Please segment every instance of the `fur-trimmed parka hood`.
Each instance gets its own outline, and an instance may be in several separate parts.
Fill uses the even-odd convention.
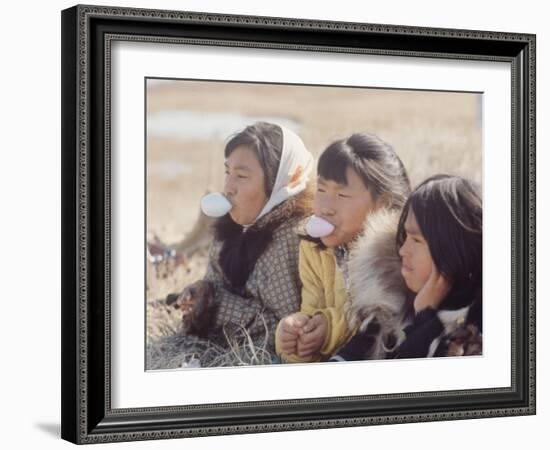
[[[409,292],[401,273],[401,262],[397,250],[395,237],[400,213],[384,209],[370,214],[366,222],[363,235],[357,239],[351,252],[349,268],[350,298],[346,313],[350,328],[365,331],[369,324],[377,323],[378,334],[382,340],[378,343],[387,347],[388,343],[383,343],[386,338],[390,339],[392,347],[398,343],[395,336],[389,337],[396,330],[401,330],[405,326],[410,308],[408,302]],[[375,355],[385,350],[374,348]]]

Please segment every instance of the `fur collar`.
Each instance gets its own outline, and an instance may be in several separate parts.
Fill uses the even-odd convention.
[[[470,306],[466,306],[457,310],[441,310],[437,312],[437,316],[443,325],[445,334],[450,334],[454,332],[461,326],[466,322],[470,308]]]
[[[481,338],[481,332],[476,323],[470,320],[472,306],[469,305],[462,308],[453,310],[441,310],[437,312],[437,316],[443,326],[443,332],[431,342],[428,352],[427,357],[440,356],[460,356],[481,354],[482,343]]]
[[[214,225],[214,235],[216,240],[222,243],[219,259],[220,266],[230,287],[236,292],[242,295],[244,287],[258,259],[273,239],[273,235],[279,227],[286,223],[301,219],[310,214],[313,194],[312,189],[309,188],[279,205],[245,230],[241,225],[235,223],[228,214],[217,220]]]
[[[395,238],[399,216],[399,212],[381,210],[369,215],[362,235],[357,240],[352,250],[349,265],[350,289],[350,299],[346,308],[346,314],[350,328],[364,332],[368,328],[373,330],[375,340],[371,357],[376,358],[380,357],[400,344],[405,335],[398,332],[404,329],[411,317],[410,304],[410,294],[401,275],[401,262],[397,251]],[[394,335],[397,329],[399,336]]]

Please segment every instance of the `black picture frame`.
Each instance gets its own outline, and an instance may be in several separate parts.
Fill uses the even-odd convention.
[[[526,34],[321,21],[78,5],[62,12],[62,437],[77,444],[352,426],[535,414],[535,35]],[[512,196],[512,331],[511,386],[504,388],[307,399],[173,407],[167,408],[112,409],[110,385],[111,364],[110,345],[110,244],[110,87],[109,80],[110,44],[113,39],[176,42],[181,39],[251,47],[324,51],[507,62],[511,64]]]

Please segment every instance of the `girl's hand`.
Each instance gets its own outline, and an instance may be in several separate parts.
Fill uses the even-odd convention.
[[[414,301],[414,308],[416,313],[417,313],[429,307],[435,310],[437,310],[450,291],[451,285],[445,276],[439,272],[434,263],[432,261],[432,268],[430,276],[425,284],[418,293]]]
[[[309,316],[301,312],[297,312],[282,319],[278,335],[280,353],[289,354],[296,354],[297,350],[297,343],[300,331],[304,325],[308,322]]]
[[[328,328],[327,319],[323,314],[315,314],[301,330],[297,345],[297,355],[300,357],[308,357],[318,352],[321,348],[325,340]]]

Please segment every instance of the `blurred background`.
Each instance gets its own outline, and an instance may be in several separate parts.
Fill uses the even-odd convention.
[[[209,240],[208,221],[199,211],[199,200],[207,191],[222,190],[224,170],[224,146],[229,137],[251,123],[263,120],[286,126],[299,134],[315,158],[333,141],[361,131],[374,133],[392,145],[402,160],[409,174],[413,188],[427,177],[437,173],[457,174],[482,182],[482,94],[468,93],[315,86],[147,79],[147,202],[146,207],[148,252],[147,275],[148,337],[173,334],[179,325],[180,313],[164,304],[165,295],[178,291],[204,274]]]

